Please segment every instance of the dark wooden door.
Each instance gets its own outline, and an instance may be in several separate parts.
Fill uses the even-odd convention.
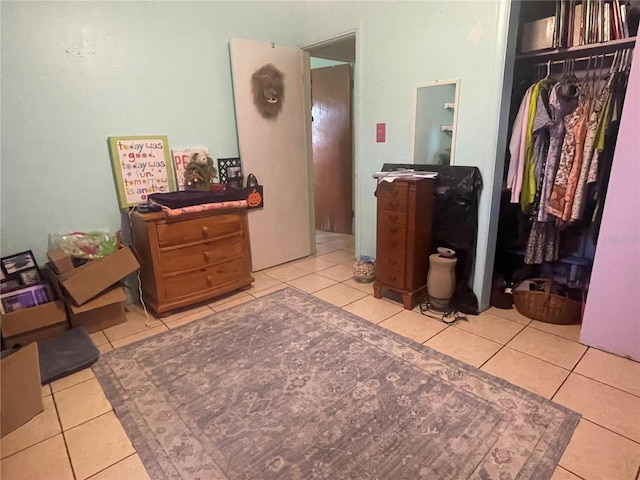
[[[312,134],[315,200],[315,225],[317,230],[351,234],[353,213],[352,195],[353,189],[351,102],[351,64],[344,64],[336,66],[320,68],[311,70],[312,94]]]

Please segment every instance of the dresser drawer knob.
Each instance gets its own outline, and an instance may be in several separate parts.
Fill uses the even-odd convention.
[[[209,261],[210,259],[210,255],[211,255],[209,251],[205,251],[207,252],[204,252],[204,257],[206,261]]]
[[[394,222],[397,221],[398,217],[396,214],[393,214],[389,215],[389,217],[390,221]]]
[[[209,231],[208,227],[204,226],[206,227],[202,227],[202,232],[203,238],[207,238],[209,235]]]
[[[206,277],[207,283],[210,287],[213,283],[213,277],[209,276]]]

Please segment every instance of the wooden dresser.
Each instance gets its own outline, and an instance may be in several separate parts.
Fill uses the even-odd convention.
[[[380,298],[384,288],[401,294],[404,308],[412,309],[420,292],[426,288],[431,242],[432,217],[435,183],[435,179],[423,178],[404,178],[389,182],[379,182],[376,192],[377,202],[377,229],[376,268],[374,286],[374,298]]]
[[[144,302],[156,313],[162,314],[178,308],[185,307],[250,285],[254,280],[251,274],[251,259],[247,211],[239,209],[201,212],[173,217],[167,217],[164,212],[154,213],[132,213],[133,242],[141,264],[140,272]]]

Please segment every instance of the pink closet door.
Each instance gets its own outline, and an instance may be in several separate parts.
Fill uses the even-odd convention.
[[[637,55],[633,61],[622,114],[601,226],[580,337],[581,343],[615,354],[640,361],[640,126],[640,62]]]

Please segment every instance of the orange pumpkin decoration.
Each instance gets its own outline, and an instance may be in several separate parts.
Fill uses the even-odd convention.
[[[262,201],[262,198],[259,192],[255,189],[254,188],[250,194],[249,194],[247,198],[247,202],[248,206],[252,207],[256,207],[259,206]]]

